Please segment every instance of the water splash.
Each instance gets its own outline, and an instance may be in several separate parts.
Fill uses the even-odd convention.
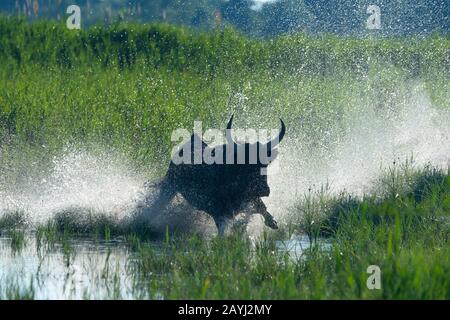
[[[91,154],[85,150],[69,150],[59,157],[54,157],[49,172],[45,174],[33,173],[31,169],[27,174],[26,179],[17,184],[0,185],[0,215],[9,212],[23,212],[32,223],[44,222],[60,212],[70,210],[75,213],[83,210],[98,213],[105,213],[116,218],[122,218],[132,213],[142,194],[142,187],[145,179],[128,168],[121,160],[115,156],[104,154],[99,156]]]
[[[343,191],[360,196],[369,191],[375,182],[395,160],[401,163],[413,157],[415,169],[429,165],[445,170],[450,163],[450,115],[448,110],[440,110],[434,107],[423,85],[415,84],[408,88],[406,98],[395,104],[388,106],[389,110],[381,109],[376,105],[362,103],[351,108],[350,114],[346,117],[345,132],[331,147],[318,145],[319,153],[326,156],[319,159],[305,148],[305,141],[297,138],[295,133],[288,135],[280,151],[280,171],[275,175],[268,176],[272,191],[267,203],[269,210],[280,219],[299,198],[311,189],[316,190],[327,184],[332,195]]]

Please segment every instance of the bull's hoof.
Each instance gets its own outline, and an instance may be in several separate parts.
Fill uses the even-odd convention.
[[[278,227],[277,223],[273,217],[271,216],[269,216],[265,218],[265,225],[271,228],[272,229],[276,229],[274,230],[278,229]]]

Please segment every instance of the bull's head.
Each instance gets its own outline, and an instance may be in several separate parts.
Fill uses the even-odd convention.
[[[276,157],[278,153],[276,147],[282,140],[286,131],[285,123],[280,119],[281,123],[281,128],[276,137],[266,143],[262,143],[258,142],[254,143],[239,143],[233,140],[231,131],[232,129],[234,114],[230,119],[227,126],[226,135],[227,142],[226,146],[233,149],[233,163],[238,165],[236,169],[237,173],[241,178],[236,180],[236,183],[240,184],[240,190],[242,190],[247,198],[268,196],[270,192],[268,184],[266,171],[268,166]]]

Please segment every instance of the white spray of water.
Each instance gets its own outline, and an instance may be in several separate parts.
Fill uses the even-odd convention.
[[[360,195],[368,191],[375,181],[394,161],[403,162],[412,157],[416,168],[422,167],[428,164],[444,170],[448,167],[450,159],[450,117],[448,111],[435,109],[422,85],[416,85],[411,88],[406,101],[390,107],[395,109],[392,114],[378,110],[376,106],[363,106],[354,109],[354,113],[350,116],[345,136],[331,150],[327,150],[328,156],[324,159],[317,159],[310,156],[302,145],[302,141],[294,138],[287,138],[280,148],[280,169],[278,173],[269,177],[269,182],[271,186],[271,195],[267,202],[268,208],[279,220],[299,198],[310,190],[317,190],[327,184],[331,194],[336,194],[343,191],[356,195]]]
[[[128,169],[116,157],[107,155],[95,156],[84,150],[71,150],[59,157],[54,158],[50,175],[43,177],[28,177],[27,181],[17,185],[0,186],[0,214],[15,211],[24,212],[33,223],[43,222],[51,218],[54,214],[68,210],[72,210],[76,213],[79,209],[96,213],[104,213],[120,219],[133,211],[142,193],[143,179]]]

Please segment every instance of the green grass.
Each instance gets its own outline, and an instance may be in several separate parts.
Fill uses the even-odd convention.
[[[46,164],[68,146],[86,148],[95,151],[100,145],[102,150],[126,154],[137,166],[148,168],[150,162],[158,170],[164,170],[174,144],[171,140],[172,130],[179,128],[193,129],[194,120],[203,120],[203,129],[224,127],[231,112],[237,112],[237,126],[248,125],[264,127],[278,127],[277,117],[282,117],[286,122],[290,133],[295,133],[301,128],[306,147],[313,152],[318,150],[315,145],[333,145],[345,132],[346,122],[363,109],[372,105],[382,91],[385,98],[379,102],[381,108],[405,104],[409,94],[412,80],[401,74],[391,73],[394,69],[380,69],[378,76],[364,79],[334,76],[327,77],[280,73],[275,75],[264,72],[245,73],[235,76],[218,75],[213,78],[185,72],[172,72],[163,68],[158,69],[146,68],[123,71],[93,67],[80,67],[73,70],[49,69],[33,65],[16,72],[0,71],[0,138],[3,142],[1,162],[3,166],[10,166],[8,159],[14,162],[16,167],[23,162],[36,161]],[[448,110],[450,81],[439,75],[430,75],[421,79],[436,108]],[[239,94],[246,97],[245,106],[240,103]],[[328,127],[329,134],[324,136],[322,129]]]
[[[117,25],[72,32],[56,22],[41,21],[31,25],[13,18],[0,17],[0,140],[2,144],[1,165],[9,166],[8,159],[15,163],[37,161],[47,164],[67,146],[78,146],[116,150],[134,160],[134,166],[146,167],[152,163],[159,174],[164,170],[172,149],[171,134],[175,128],[193,128],[193,120],[202,120],[204,128],[223,128],[230,114],[237,111],[237,126],[247,117],[247,125],[277,126],[277,117],[284,117],[291,132],[298,129],[299,124],[313,143],[330,145],[342,135],[345,120],[360,108],[377,104],[381,109],[404,103],[414,83],[423,84],[436,107],[449,110],[449,37],[366,39],[339,38],[332,36],[311,37],[300,34],[262,41],[247,38],[227,29],[222,32],[194,33],[189,30],[165,25]],[[326,137],[321,130],[324,126],[332,127]],[[128,67],[121,66],[121,59],[132,61]],[[123,54],[131,52],[134,58],[122,58]],[[61,51],[68,62],[61,64]]]
[[[138,276],[150,281],[147,289],[172,299],[336,299],[448,299],[450,295],[450,284],[448,276],[450,265],[449,233],[450,229],[450,175],[428,170],[417,175],[413,192],[406,190],[402,197],[381,199],[373,197],[361,200],[353,199],[350,205],[348,199],[326,199],[334,205],[325,215],[324,220],[315,222],[327,230],[332,244],[331,249],[325,249],[317,242],[305,252],[305,257],[295,262],[287,254],[276,249],[274,239],[284,238],[270,235],[253,246],[249,240],[238,235],[223,239],[218,237],[209,242],[194,238],[186,241],[175,239],[170,241],[157,251],[151,246],[134,244],[140,258],[134,261],[133,270]],[[365,272],[370,265],[378,265],[381,269],[382,289],[372,291],[365,286],[369,275]],[[309,205],[318,204],[317,200],[309,200]]]
[[[276,241],[285,241],[294,227],[299,226],[293,222],[277,233],[266,234],[263,238],[255,242],[239,234],[207,240],[195,236],[190,238],[167,235],[166,240],[156,246],[142,235],[129,231],[123,235],[130,250],[126,273],[133,280],[132,294],[135,298],[168,299],[429,299],[450,299],[450,284],[448,276],[450,265],[450,174],[428,169],[408,177],[412,183],[410,187],[402,189],[399,196],[369,197],[362,199],[347,197],[312,197],[306,200],[300,200],[299,206],[303,208],[318,206],[325,201],[329,203],[316,223],[329,239],[331,247],[320,246],[320,238],[316,238],[301,257],[294,257],[276,247]],[[69,240],[77,236],[67,229],[57,229],[46,228],[37,232],[36,236],[41,238],[41,246],[54,240],[63,254],[65,263],[69,269],[76,251]],[[371,264],[381,268],[381,290],[369,290],[366,286],[368,275],[366,271]],[[30,289],[11,284],[4,291],[0,290],[8,298],[29,298],[36,289],[30,285]],[[105,286],[111,281],[120,287],[121,270],[111,270],[105,262],[105,267],[101,268],[104,281],[98,285]],[[120,298],[120,291],[117,287],[102,298]],[[391,172],[386,177],[393,177]]]

